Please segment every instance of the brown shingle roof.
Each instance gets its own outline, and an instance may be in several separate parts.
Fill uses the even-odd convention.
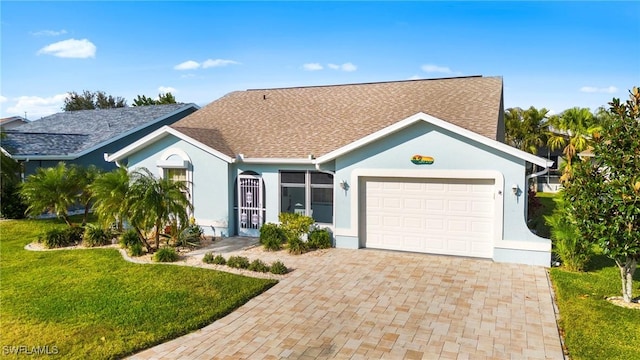
[[[233,157],[241,153],[248,158],[307,158],[310,153],[318,157],[351,143],[419,112],[423,112],[495,140],[499,133],[499,120],[502,109],[502,79],[498,77],[465,77],[455,78],[325,86],[252,90],[232,92],[213,102],[171,126],[177,130],[221,152]]]

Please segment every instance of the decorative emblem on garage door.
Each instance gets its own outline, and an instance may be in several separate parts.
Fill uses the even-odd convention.
[[[418,155],[414,155],[411,159],[411,163],[418,165],[429,165],[434,163],[434,158],[429,156]]]

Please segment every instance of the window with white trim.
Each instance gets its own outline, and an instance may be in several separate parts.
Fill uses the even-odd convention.
[[[285,212],[296,213],[312,217],[317,223],[333,224],[333,175],[321,172],[311,171],[280,171],[280,211]]]

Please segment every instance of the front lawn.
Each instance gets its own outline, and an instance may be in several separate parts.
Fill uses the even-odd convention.
[[[570,358],[574,360],[625,359],[637,359],[640,354],[640,309],[628,309],[610,303],[604,297],[621,296],[621,283],[617,267],[613,261],[599,254],[592,262],[589,271],[582,273],[577,273],[566,271],[560,268],[551,268],[551,278],[555,289],[560,315],[560,325],[564,332],[565,342]],[[635,296],[640,295],[640,271],[635,271],[634,282]]]
[[[152,346],[202,327],[224,316],[275,284],[274,280],[257,279],[205,269],[167,265],[148,265],[128,263],[116,249],[91,249],[36,252],[24,250],[25,245],[36,240],[39,233],[48,228],[67,226],[55,220],[0,221],[0,320],[1,324],[0,343],[4,355],[17,351],[24,353],[34,350],[67,359],[99,359],[118,358]]]
[[[556,294],[556,301],[560,314],[560,326],[564,336],[565,345],[572,360],[625,359],[638,359],[640,343],[640,309],[623,308],[609,302],[604,298],[621,295],[621,282],[618,269],[614,262],[602,255],[597,255],[591,262],[586,272],[578,273],[567,271],[562,268],[551,268],[550,275]],[[543,215],[551,215],[555,206],[555,194],[538,192],[537,196],[542,206],[534,222],[538,235],[548,237],[550,228],[544,223]],[[636,295],[640,295],[640,269],[634,276]]]

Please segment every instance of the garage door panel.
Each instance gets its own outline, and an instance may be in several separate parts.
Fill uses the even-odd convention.
[[[492,241],[494,226],[494,180],[422,179],[394,179],[390,180],[376,179],[365,182],[365,199],[366,223],[364,228],[367,247],[430,253],[483,257],[491,257],[493,248]]]

